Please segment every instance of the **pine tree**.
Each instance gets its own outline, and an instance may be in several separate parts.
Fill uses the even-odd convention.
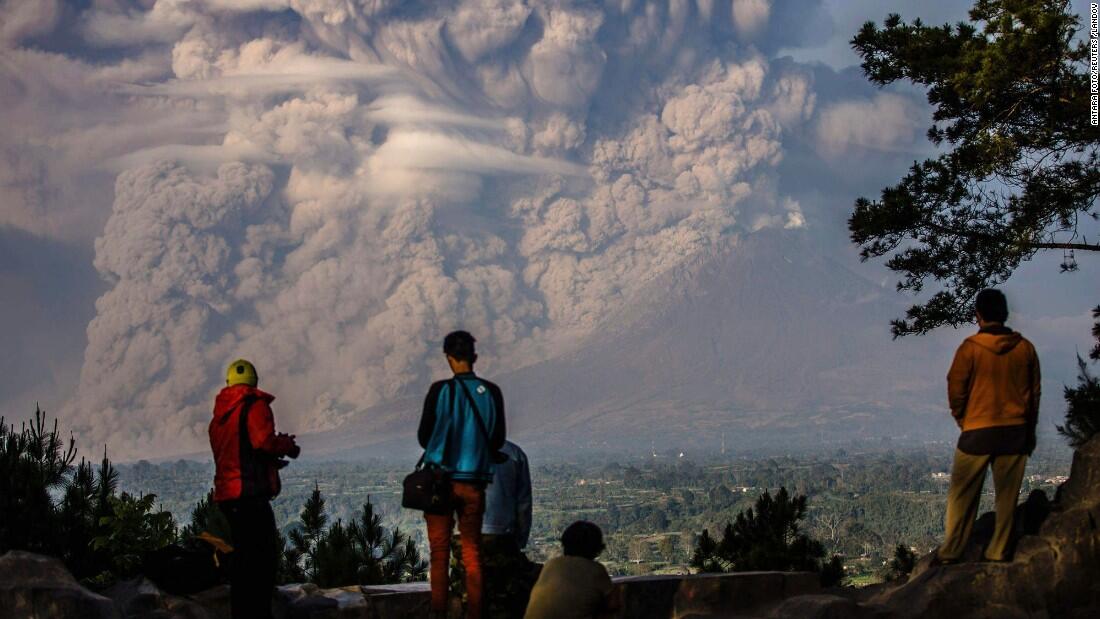
[[[1065,424],[1057,427],[1058,431],[1066,438],[1072,447],[1078,448],[1100,433],[1100,377],[1092,374],[1085,359],[1078,355],[1079,377],[1077,387],[1065,387],[1064,394],[1067,405]],[[1092,332],[1097,341],[1089,355],[1092,360],[1100,360],[1100,305],[1093,310],[1093,315],[1096,320]]]
[[[203,533],[208,533],[232,544],[232,538],[228,520],[219,508],[213,498],[213,491],[211,490],[192,508],[189,524],[181,529],[179,534],[180,540],[189,540]]]
[[[825,554],[824,546],[801,531],[798,523],[806,516],[807,502],[805,495],[790,496],[785,487],[781,487],[774,497],[767,491],[759,497],[752,508],[739,512],[735,520],[726,524],[721,539],[717,542],[706,529],[700,536],[691,561],[692,567],[704,572],[777,571],[811,571],[824,573],[823,584],[835,584],[837,567],[843,570],[838,558],[823,562]]]
[[[927,99],[934,109],[928,140],[945,151],[939,157],[915,164],[897,185],[883,189],[878,201],[860,197],[848,222],[852,241],[861,247],[861,259],[887,257],[886,266],[901,275],[897,289],[919,293],[929,279],[942,287],[925,302],[909,308],[906,318],[893,321],[893,335],[922,334],[942,324],[958,325],[972,321],[972,300],[980,290],[1004,282],[1020,264],[1042,250],[1100,251],[1100,244],[1086,242],[1079,235],[1078,222],[1085,217],[1100,218],[1100,129],[1089,123],[1088,45],[1075,37],[1081,26],[1066,0],[977,0],[970,12],[970,22],[931,28],[918,19],[904,24],[898,15],[890,15],[881,28],[869,21],[852,40],[867,78],[881,86],[904,80],[927,89]],[[1076,263],[1067,255],[1062,270],[1075,271]]]
[[[328,518],[325,512],[325,502],[317,484],[306,502],[300,515],[300,527],[293,529],[288,536],[293,548],[302,561],[302,569],[304,574],[311,578],[316,570],[317,544],[324,534]]]
[[[23,424],[19,433],[0,416],[0,515],[0,554],[13,549],[58,555],[61,550],[57,533],[59,523],[52,496],[64,488],[76,456],[75,440],[71,436],[67,444],[61,436],[55,419],[51,429],[46,423],[46,414],[36,405],[34,420]]]
[[[135,497],[117,494],[118,474],[105,453],[97,468],[83,459],[74,467],[77,452],[74,438],[62,439],[56,419],[50,427],[43,412],[37,405],[34,419],[24,423],[19,431],[0,420],[0,554],[12,549],[26,550],[60,557],[74,576],[85,584],[99,588],[135,573],[143,552],[162,547],[176,539],[176,527],[169,513],[152,509],[154,497]]]
[[[323,587],[344,586],[351,584],[369,585],[424,580],[428,565],[422,560],[414,542],[396,527],[388,530],[382,525],[382,519],[368,497],[356,519],[346,524],[340,519],[329,526],[323,496],[316,486],[300,515],[301,525],[290,533],[291,547],[282,549],[283,565],[280,569],[285,580],[304,579]]]
[[[91,463],[83,459],[75,468],[71,477],[65,484],[65,489],[59,512],[59,536],[64,546],[63,557],[67,565],[74,574],[90,575],[105,559],[100,552],[93,550],[89,541],[95,535],[101,513],[97,489],[98,485],[95,472]]]

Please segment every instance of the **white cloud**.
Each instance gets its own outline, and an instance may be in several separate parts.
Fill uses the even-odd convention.
[[[832,105],[821,112],[816,129],[818,147],[825,154],[834,156],[849,152],[883,151],[896,152],[912,145],[926,121],[920,107],[906,97],[888,93],[882,93],[869,100],[846,101]]]

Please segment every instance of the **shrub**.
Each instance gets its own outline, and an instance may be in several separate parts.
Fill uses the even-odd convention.
[[[823,545],[800,530],[799,523],[806,515],[806,499],[804,495],[790,496],[784,486],[773,496],[767,492],[760,496],[753,507],[740,512],[734,521],[726,525],[720,540],[715,540],[707,529],[703,531],[698,540],[691,562],[691,566],[703,572],[769,571],[810,571],[822,573],[822,583],[828,585],[838,584],[843,574],[843,567],[838,556],[824,562],[825,551]]]
[[[894,554],[887,567],[884,579],[889,582],[901,581],[907,579],[916,565],[917,557],[915,553],[907,546],[903,544],[897,544],[894,550]]]
[[[288,574],[299,575],[319,586],[328,587],[354,584],[367,585],[417,581],[425,579],[427,564],[420,557],[415,542],[396,527],[386,530],[368,497],[356,519],[346,524],[341,519],[326,528],[328,520],[323,496],[316,486],[300,515],[301,526],[291,531],[289,536],[292,547],[283,549],[285,570]]]
[[[102,586],[111,585],[115,580],[133,577],[140,573],[145,553],[167,546],[177,540],[175,524],[170,512],[154,510],[155,495],[135,496],[124,492],[116,496],[112,494],[108,498],[109,512],[98,520],[98,534],[91,541],[93,550],[100,551],[106,560],[102,565],[102,571],[93,578],[92,583]]]

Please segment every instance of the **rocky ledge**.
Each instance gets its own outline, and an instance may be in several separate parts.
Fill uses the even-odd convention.
[[[1045,495],[1035,493],[1017,508],[1016,525],[1018,540],[1012,561],[1001,563],[982,562],[982,550],[992,531],[992,513],[984,514],[976,524],[972,538],[961,564],[932,567],[932,554],[923,557],[906,583],[883,585],[860,591],[789,598],[771,612],[771,617],[857,619],[911,619],[921,617],[948,617],[952,619],[1083,618],[1100,617],[1100,435],[1075,452],[1069,479],[1060,487],[1053,502],[1048,504]]]

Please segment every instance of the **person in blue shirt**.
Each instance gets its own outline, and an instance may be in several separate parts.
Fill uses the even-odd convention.
[[[540,566],[530,561],[522,551],[529,541],[532,521],[532,493],[528,458],[521,448],[511,441],[506,441],[501,451],[508,459],[493,465],[493,481],[487,488],[485,513],[482,528],[482,561],[484,573],[486,617],[490,619],[522,619],[531,590],[538,577]]]
[[[486,502],[486,487],[493,479],[492,465],[504,445],[506,432],[504,402],[500,387],[474,374],[473,365],[477,359],[474,336],[465,331],[455,331],[444,337],[443,350],[454,377],[432,384],[426,397],[418,432],[419,443],[425,449],[424,464],[445,470],[450,477],[453,510],[446,514],[425,514],[430,548],[431,611],[434,616],[444,616],[447,608],[450,541],[457,517],[461,546],[461,563],[464,569],[467,598],[466,616],[475,619],[482,618],[483,582],[481,560],[481,532]]]

